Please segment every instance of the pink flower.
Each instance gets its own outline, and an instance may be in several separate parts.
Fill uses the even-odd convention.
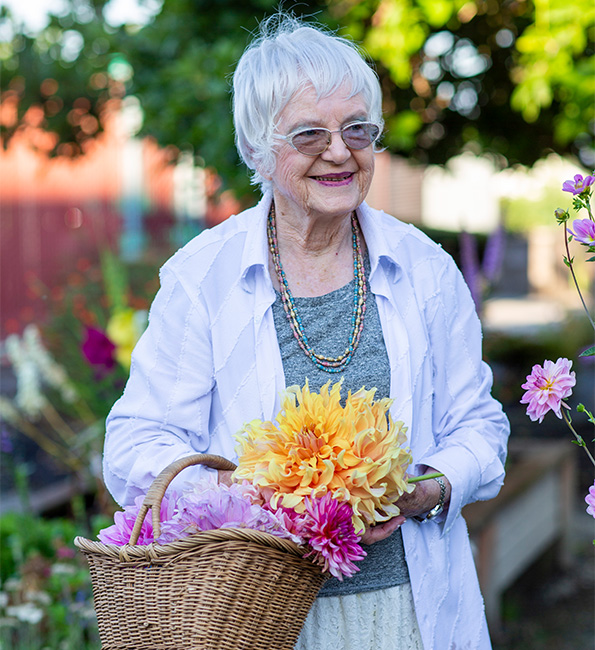
[[[569,231],[577,242],[590,246],[595,246],[595,222],[587,218],[585,219],[578,219],[573,221],[573,225],[574,231],[569,229]]]
[[[527,376],[527,382],[521,386],[527,391],[520,401],[524,404],[528,404],[527,414],[533,422],[537,420],[541,423],[546,413],[551,409],[556,414],[558,418],[562,418],[561,407],[569,408],[562,400],[571,395],[573,387],[576,383],[575,373],[570,371],[572,362],[565,358],[559,358],[555,363],[549,360],[544,361],[544,366],[534,365],[531,374]]]
[[[158,541],[164,543],[185,537],[197,532],[223,528],[248,528],[265,532],[281,537],[292,539],[298,543],[301,541],[291,535],[284,527],[275,514],[251,502],[242,485],[234,484],[230,486],[216,485],[204,481],[196,484],[192,490],[185,491],[178,501],[176,512],[173,517],[162,525],[161,534]]]
[[[589,493],[585,497],[585,501],[588,505],[586,512],[595,518],[595,482],[594,485],[589,488]]]
[[[580,194],[588,188],[592,184],[595,182],[595,177],[589,175],[584,178],[581,174],[574,175],[574,180],[568,180],[563,183],[562,190],[571,193],[575,196]]]
[[[306,557],[313,555],[316,562],[322,566],[325,572],[329,572],[342,582],[343,576],[351,577],[359,569],[353,562],[362,559],[367,555],[359,543],[360,537],[356,534],[352,521],[352,510],[348,502],[341,502],[333,498],[331,493],[327,493],[323,498],[305,500],[306,513],[300,527],[300,532],[307,540],[312,550]]]
[[[99,540],[105,544],[125,545],[129,543],[132,532],[137,515],[144,501],[144,495],[136,497],[134,505],[125,507],[123,511],[116,512],[114,516],[114,525],[100,531],[98,535]],[[147,545],[154,542],[153,535],[153,527],[151,517],[151,511],[149,511],[144,519],[137,544],[140,545]],[[175,494],[168,499],[166,496],[162,501],[160,511],[160,520],[164,526],[170,518],[173,516],[177,499]]]

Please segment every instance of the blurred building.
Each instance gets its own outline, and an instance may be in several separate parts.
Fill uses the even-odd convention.
[[[17,133],[6,150],[0,150],[0,340],[10,333],[20,331],[25,324],[44,318],[44,307],[32,285],[40,283],[51,291],[57,288],[78,265],[86,266],[97,261],[101,250],[107,247],[117,252],[125,259],[133,261],[150,251],[167,254],[202,229],[221,221],[238,208],[233,199],[215,204],[206,200],[210,187],[217,185],[214,175],[197,166],[189,154],[181,155],[175,165],[172,162],[178,151],[160,148],[151,140],[131,137],[130,112],[112,116],[103,133],[93,141],[83,156],[48,158],[46,153],[53,145],[52,136],[33,125]]]

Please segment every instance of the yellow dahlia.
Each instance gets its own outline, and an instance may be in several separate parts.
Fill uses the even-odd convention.
[[[239,460],[233,478],[238,481],[245,480],[273,494],[271,505],[292,508],[297,512],[305,512],[305,497],[321,497],[330,491],[334,497],[351,505],[355,530],[359,533],[368,525],[387,520],[399,514],[395,501],[405,492],[413,491],[413,486],[408,484],[405,472],[412,459],[408,449],[404,449],[406,428],[401,421],[393,421],[389,413],[392,400],[386,398],[374,401],[375,389],[349,392],[344,407],[340,403],[342,381],[330,387],[330,380],[321,389],[320,393],[310,392],[308,383],[302,388],[294,386],[287,389],[276,422],[252,420],[236,435]]]

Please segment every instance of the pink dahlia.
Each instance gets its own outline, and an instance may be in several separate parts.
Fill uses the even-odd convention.
[[[161,534],[158,541],[164,543],[185,537],[197,532],[225,528],[248,528],[291,539],[299,543],[284,527],[282,523],[274,514],[259,505],[253,504],[241,485],[235,484],[228,486],[221,484],[216,485],[203,481],[195,484],[191,490],[186,490],[178,500],[176,511],[173,517],[162,525]]]
[[[331,493],[327,493],[321,498],[305,500],[306,512],[301,526],[300,534],[306,538],[312,550],[306,557],[313,555],[316,562],[321,565],[325,572],[329,572],[342,582],[344,576],[350,577],[360,569],[353,562],[363,559],[367,555],[359,543],[360,537],[356,534],[352,521],[353,512],[349,504],[333,498]]]
[[[571,395],[573,387],[576,383],[575,373],[570,371],[572,362],[565,358],[559,358],[555,363],[545,359],[544,366],[534,365],[531,374],[527,376],[527,382],[521,386],[526,392],[520,401],[527,405],[527,414],[533,422],[537,420],[541,423],[546,413],[551,410],[556,414],[558,418],[562,418],[561,407],[569,408],[562,400]]]
[[[595,518],[595,482],[594,485],[589,488],[589,493],[585,497],[585,501],[588,505],[586,512]]]
[[[571,193],[575,196],[580,194],[595,182],[595,177],[590,175],[583,178],[583,176],[579,174],[575,175],[573,180],[568,180],[563,183],[562,190]]]
[[[111,526],[100,531],[98,535],[99,540],[106,544],[124,545],[129,543],[133,528],[139,511],[144,501],[144,495],[136,497],[134,505],[125,507],[123,511],[116,512],[114,516],[114,524]],[[150,509],[143,522],[137,544],[140,545],[147,545],[154,542],[152,517]],[[161,504],[160,513],[160,522],[166,522],[173,517],[176,504],[176,496],[172,495],[170,498],[164,497]]]
[[[577,242],[590,246],[595,246],[595,222],[587,218],[585,219],[578,219],[573,221],[573,226],[574,230],[568,229],[569,231]]]

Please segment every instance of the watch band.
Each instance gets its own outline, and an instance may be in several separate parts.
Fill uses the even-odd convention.
[[[439,483],[440,487],[440,494],[438,503],[424,516],[414,516],[413,518],[419,522],[426,522],[436,517],[443,511],[446,493],[446,485],[444,481],[441,477],[433,477],[433,479]]]

